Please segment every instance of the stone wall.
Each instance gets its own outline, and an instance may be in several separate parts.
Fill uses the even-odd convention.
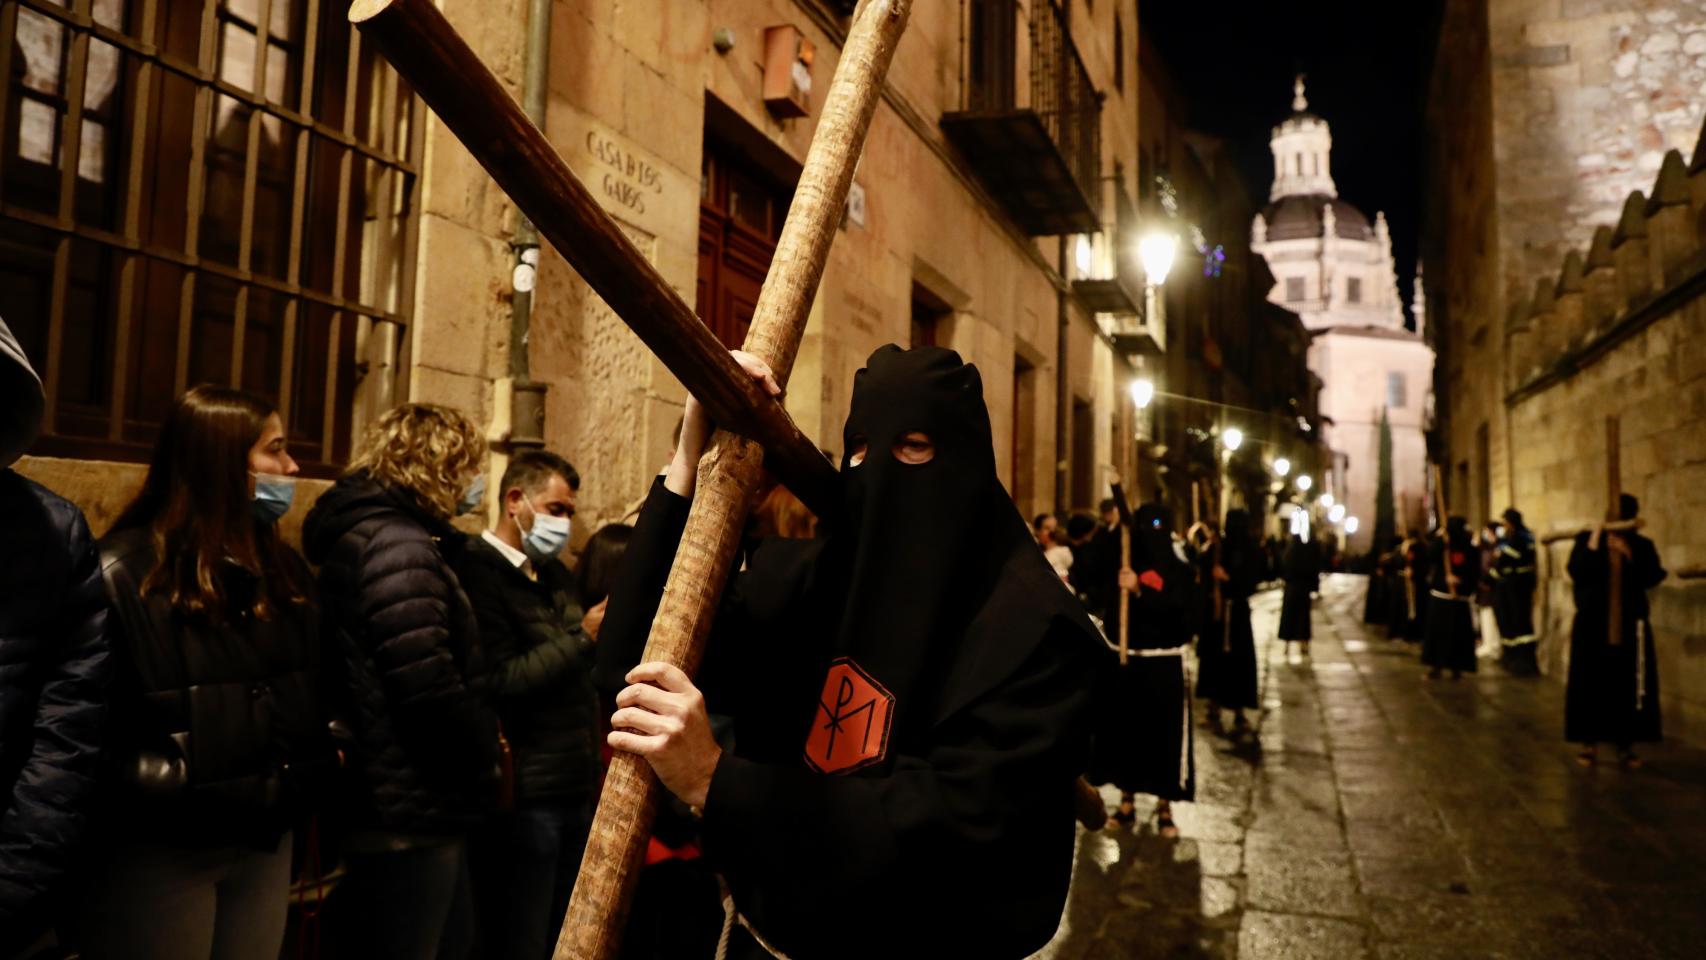
[[[1429,92],[1428,221],[1424,226],[1428,325],[1440,357],[1436,388],[1442,432],[1434,456],[1443,462],[1452,510],[1496,513],[1516,495],[1506,438],[1512,428],[1502,404],[1507,314],[1525,301],[1537,277],[1555,273],[1572,243],[1583,242],[1582,226],[1614,225],[1629,192],[1650,184],[1667,149],[1690,149],[1706,99],[1706,0],[1446,0]]]
[[[1071,272],[1057,261],[1057,239],[1024,237],[970,174],[941,131],[940,117],[961,106],[962,4],[916,1],[869,134],[855,182],[866,192],[865,224],[844,224],[831,251],[790,384],[788,409],[810,438],[838,455],[855,372],[878,345],[910,342],[910,300],[916,284],[950,307],[936,338],[981,368],[1002,479],[1021,491],[1026,515],[1052,507],[1055,484],[1055,414],[1058,377],[1095,411],[1093,464],[1126,460],[1111,442],[1125,375],[1090,317],[1074,306],[1069,313],[1067,363],[1058,363],[1059,289]],[[578,176],[596,186],[608,177],[611,150],[654,171],[642,206],[594,186],[593,192],[689,304],[694,300],[699,251],[701,162],[707,128],[765,159],[783,181],[804,161],[839,54],[844,24],[816,0],[725,0],[672,4],[667,18],[653,4],[560,0],[555,5],[547,132]],[[576,540],[624,516],[668,454],[683,389],[553,250],[543,250],[531,352],[534,378],[549,381],[547,440],[583,473]],[[1098,88],[1103,91],[1103,176],[1111,176],[1118,161],[1135,193],[1137,24],[1133,0],[1091,4],[1075,0],[1073,38]],[[766,27],[793,24],[815,47],[810,114],[778,120],[762,105],[762,42]],[[1113,85],[1113,19],[1123,21],[1126,93]],[[1021,405],[1015,381],[1016,356],[1035,369]],[[726,28],[734,47],[719,52],[712,37]],[[1027,90],[1022,39],[1019,87]]]
[[[1572,585],[1564,572],[1573,533],[1598,521],[1607,510],[1608,415],[1620,418],[1619,462],[1622,490],[1640,498],[1647,528],[1671,577],[1652,594],[1661,694],[1669,732],[1691,740],[1706,740],[1706,232],[1706,151],[1697,149],[1691,165],[1676,150],[1665,154],[1650,194],[1631,193],[1616,229],[1598,227],[1586,256],[1573,249],[1557,274],[1541,278],[1530,304],[1512,315],[1508,404],[1514,445],[1516,497],[1530,524],[1547,544],[1542,571],[1543,660],[1549,672],[1562,677],[1567,664]]]

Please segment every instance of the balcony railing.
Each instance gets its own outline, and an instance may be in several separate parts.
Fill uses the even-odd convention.
[[[1018,27],[1022,14],[1017,0],[968,0],[966,7],[963,109],[943,116],[941,125],[979,177],[1026,232],[1037,236],[1093,232],[1099,229],[1100,97],[1072,40],[1064,8],[1055,0],[1032,0],[1027,26],[1028,49],[1020,50]]]
[[[1142,312],[1143,279],[1141,265],[1136,254],[1138,225],[1136,209],[1117,172],[1108,182],[1115,215],[1112,222],[1103,224],[1105,254],[1099,267],[1091,276],[1074,279],[1073,290],[1085,307],[1091,311],[1113,315],[1122,320],[1138,317]]]

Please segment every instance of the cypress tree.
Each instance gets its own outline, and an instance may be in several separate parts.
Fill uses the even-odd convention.
[[[1373,531],[1373,553],[1379,553],[1396,534],[1396,520],[1393,487],[1393,450],[1392,435],[1387,408],[1383,407],[1379,426],[1378,445],[1378,471],[1374,526]]]

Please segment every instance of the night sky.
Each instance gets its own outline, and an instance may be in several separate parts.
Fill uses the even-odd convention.
[[[1293,0],[1279,3],[1238,0],[1228,3],[1204,3],[1193,0],[1139,0],[1142,28],[1165,62],[1186,111],[1187,126],[1227,139],[1254,198],[1265,198],[1272,179],[1271,128],[1289,115],[1294,74],[1305,73],[1309,109],[1330,123],[1334,139],[1333,172],[1340,197],[1362,209],[1372,222],[1377,210],[1385,210],[1392,234],[1401,295],[1408,310],[1422,210],[1423,107],[1427,66],[1437,34],[1438,0],[1411,0],[1374,4],[1361,0]]]

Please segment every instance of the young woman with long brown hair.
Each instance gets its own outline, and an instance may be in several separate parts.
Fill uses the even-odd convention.
[[[348,809],[352,832],[345,849],[350,874],[331,900],[342,948],[352,957],[419,958],[467,956],[472,936],[472,905],[466,859],[466,837],[492,810],[498,794],[500,768],[496,716],[480,696],[479,629],[468,597],[451,564],[466,538],[450,523],[456,514],[472,511],[482,499],[486,444],[479,428],[457,410],[429,404],[404,404],[379,417],[347,473],[317,502],[304,527],[307,556],[320,566],[319,584],[339,662],[347,676],[338,713],[351,724],[355,740],[351,763],[358,785]]]
[[[92,875],[75,936],[85,958],[275,958],[285,931],[293,830],[303,823],[336,759],[319,693],[319,633],[312,579],[303,559],[280,539],[274,523],[290,506],[297,471],[280,416],[268,402],[239,390],[203,385],[180,396],[162,428],[142,490],[101,543],[103,576],[114,611],[115,680],[109,741],[113,785],[98,817],[103,863]]]

